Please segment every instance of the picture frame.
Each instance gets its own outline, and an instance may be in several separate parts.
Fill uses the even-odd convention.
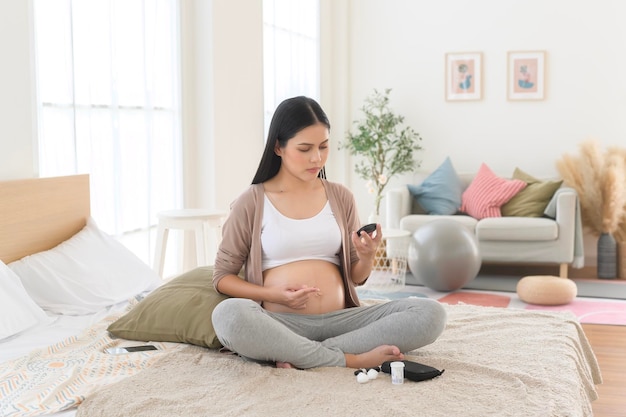
[[[445,97],[447,101],[459,101],[482,100],[482,52],[455,52],[455,53],[445,53]]]
[[[509,51],[507,55],[508,68],[507,85],[507,100],[543,100],[545,96],[546,51]]]

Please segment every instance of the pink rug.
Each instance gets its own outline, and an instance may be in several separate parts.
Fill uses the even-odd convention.
[[[510,302],[510,297],[502,295],[483,293],[464,292],[453,292],[438,299],[439,302],[453,305],[461,303],[464,304],[468,304],[480,306],[485,306],[500,307],[504,308],[508,306]]]
[[[575,300],[567,305],[557,306],[550,306],[528,305],[525,309],[532,310],[557,311],[571,311],[576,315],[581,323],[619,325],[626,325],[626,303],[619,302],[601,301]]]

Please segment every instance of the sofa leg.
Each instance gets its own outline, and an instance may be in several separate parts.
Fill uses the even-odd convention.
[[[560,265],[559,272],[559,276],[562,278],[567,278],[568,276],[568,267],[567,263],[563,263],[561,264]]]

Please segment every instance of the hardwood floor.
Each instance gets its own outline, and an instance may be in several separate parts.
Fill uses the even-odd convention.
[[[592,403],[594,417],[626,417],[626,326],[619,326],[588,324],[583,324],[582,326],[591,344],[599,364],[602,373],[603,383],[597,386],[599,399]]]

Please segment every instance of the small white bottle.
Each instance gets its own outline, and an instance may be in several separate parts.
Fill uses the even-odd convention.
[[[403,384],[404,382],[404,363],[400,361],[395,361],[390,364],[391,372],[391,376],[392,384]]]

